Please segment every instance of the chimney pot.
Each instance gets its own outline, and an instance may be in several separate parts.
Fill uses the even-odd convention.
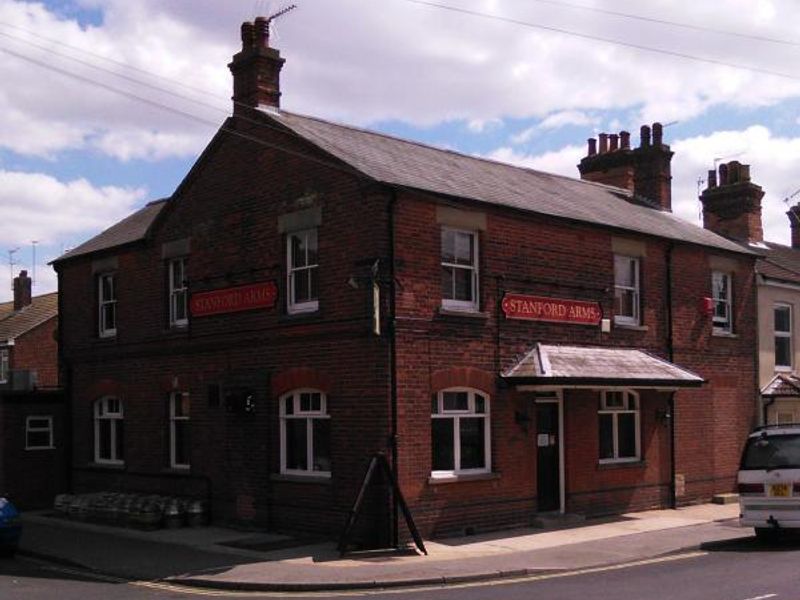
[[[751,181],[750,172],[750,165],[741,164],[739,167],[739,181],[746,183]]]
[[[728,184],[728,165],[724,163],[719,165],[719,185],[724,186]]]
[[[254,27],[252,23],[248,22],[243,22],[241,28],[241,32],[242,50],[246,50],[253,47],[254,31]]]
[[[663,133],[663,128],[661,123],[657,122],[652,124],[653,146],[658,146],[662,145]]]
[[[604,133],[599,133],[599,154],[603,154],[607,153],[608,149],[608,134]]]
[[[712,189],[717,187],[717,175],[716,170],[708,170],[708,179],[707,184],[708,182],[707,188]]]
[[[257,17],[254,22],[255,34],[254,39],[255,47],[268,48],[269,46],[269,21],[264,17]]]
[[[620,142],[620,146],[622,150],[626,150],[630,149],[630,133],[626,131],[620,131],[619,136]]]
[[[646,125],[642,125],[640,129],[640,147],[649,147],[651,144],[651,137],[650,139],[651,132],[650,127]]]
[[[28,276],[26,270],[22,270],[17,277],[14,278],[13,283],[14,301],[13,299],[14,310],[18,311],[31,304],[32,298],[32,281]]]
[[[791,207],[786,213],[789,218],[791,231],[791,238],[792,248],[796,249],[800,249],[800,203]]]
[[[588,156],[593,156],[597,154],[597,140],[594,138],[590,138],[587,140],[588,144]]]
[[[618,142],[619,138],[617,134],[610,134],[609,138],[610,140],[610,146],[609,151],[613,152],[618,150],[619,146]]]
[[[735,184],[740,182],[740,163],[737,161],[731,161],[728,165],[728,184]]]

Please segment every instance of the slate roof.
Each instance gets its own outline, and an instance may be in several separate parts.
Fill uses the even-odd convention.
[[[764,242],[765,249],[764,256],[757,261],[756,270],[759,274],[771,279],[776,279],[800,284],[800,250],[784,245],[768,242]]]
[[[31,304],[16,312],[13,309],[13,301],[0,304],[0,344],[18,337],[40,325],[58,314],[58,292],[37,296],[32,298]]]
[[[145,206],[82,244],[72,249],[53,261],[53,263],[99,251],[113,248],[144,239],[154,221],[166,204],[167,199],[161,199],[149,203]]]
[[[503,378],[513,383],[524,383],[542,385],[629,385],[633,387],[697,387],[705,383],[702,377],[679,366],[640,350],[621,348],[556,345],[537,343],[523,358],[502,374]]]
[[[777,374],[767,385],[762,388],[761,392],[762,396],[771,397],[789,397],[800,396],[800,378],[793,374],[785,373],[787,374]]]
[[[511,207],[537,213],[603,225],[740,253],[753,253],[741,245],[686,221],[672,214],[650,206],[626,190],[461,154],[369,131],[283,111],[264,110],[264,115],[284,125],[301,137],[375,180],[391,185]]]

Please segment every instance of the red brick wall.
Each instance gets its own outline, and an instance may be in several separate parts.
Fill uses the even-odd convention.
[[[58,347],[56,337],[57,318],[55,317],[16,338],[11,354],[10,361],[11,369],[31,369],[37,372],[39,387],[54,387],[58,385]]]

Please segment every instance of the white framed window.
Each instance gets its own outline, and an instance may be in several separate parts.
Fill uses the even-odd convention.
[[[122,402],[114,397],[105,397],[96,401],[94,405],[94,459],[96,463],[105,464],[124,464],[124,415]]]
[[[786,304],[776,304],[774,307],[774,349],[775,369],[783,371],[791,371],[792,367],[793,359],[792,328],[792,315],[791,306]]]
[[[177,469],[190,469],[190,456],[191,452],[190,439],[190,398],[188,393],[180,392],[172,392],[169,398],[169,427],[170,449],[170,467]]]
[[[10,369],[10,355],[9,350],[6,346],[6,348],[0,348],[0,384],[7,383],[9,379]]]
[[[732,284],[730,274],[718,271],[712,271],[712,295],[714,303],[713,326],[713,331],[719,333],[732,333],[733,329],[732,312]]]
[[[491,471],[490,411],[490,399],[486,394],[469,388],[451,388],[437,392],[432,402],[431,446],[432,450],[432,477],[444,477],[462,474],[486,473]]]
[[[448,309],[478,311],[479,305],[478,232],[443,227],[441,231],[442,303],[442,307]]]
[[[53,421],[52,416],[46,416],[30,416],[26,417],[25,446],[26,450],[54,449],[53,434]]]
[[[781,425],[792,424],[796,422],[793,411],[778,411],[775,415],[775,424]]]
[[[281,397],[279,411],[280,415],[281,473],[295,475],[331,477],[330,433],[330,416],[327,411],[327,399],[325,394],[317,390],[309,389],[298,389]]]
[[[603,390],[600,395],[600,406],[598,411],[599,431],[599,463],[628,462],[640,460],[640,420],[639,399],[637,393],[627,390]]]
[[[318,236],[317,229],[310,229],[287,234],[287,311],[291,313],[312,312],[318,310],[319,267],[318,262]]]
[[[169,325],[175,327],[182,327],[188,325],[188,311],[187,306],[188,294],[188,290],[186,282],[186,258],[173,259],[169,263]]]
[[[614,300],[614,323],[625,325],[640,325],[640,258],[621,255],[614,255],[614,275],[615,279]]]
[[[98,331],[100,337],[112,337],[116,335],[116,305],[117,301],[116,292],[116,275],[113,273],[106,273],[98,276]]]

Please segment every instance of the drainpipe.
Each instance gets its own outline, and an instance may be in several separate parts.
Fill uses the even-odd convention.
[[[389,317],[387,326],[389,338],[389,373],[391,416],[391,429],[389,442],[395,481],[399,484],[398,457],[398,401],[396,365],[396,296],[395,249],[395,208],[397,200],[397,191],[392,187],[387,209],[388,216],[387,220],[389,251]],[[394,489],[392,493],[391,528],[391,540],[394,547],[399,546],[398,499],[394,497]]]
[[[668,400],[669,422],[670,464],[669,500],[670,508],[677,508],[677,503],[675,478],[676,480],[676,458],[675,454],[676,422],[675,392],[672,391]],[[667,343],[668,360],[674,364],[673,312],[672,303],[672,257],[675,243],[670,242],[667,248],[666,257],[666,291]]]

